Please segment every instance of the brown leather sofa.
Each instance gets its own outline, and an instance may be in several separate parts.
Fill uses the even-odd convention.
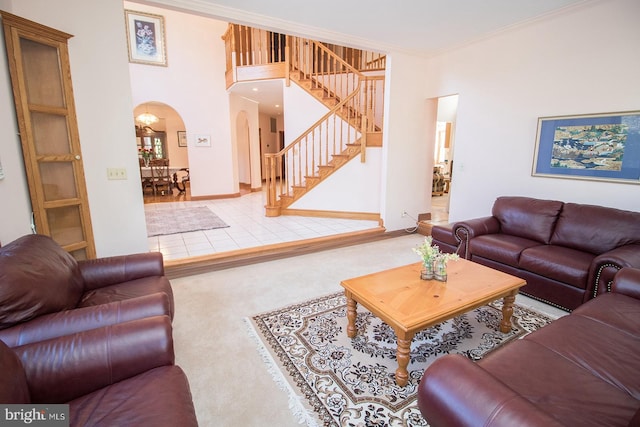
[[[432,231],[441,234],[433,243],[446,245],[456,243],[458,254],[473,261],[525,279],[528,284],[521,289],[522,293],[569,311],[599,294],[606,292],[616,273],[623,267],[640,267],[640,213],[605,207],[523,197],[499,197],[494,203],[491,216],[456,222],[450,226],[451,234],[445,229]]]
[[[640,269],[623,268],[616,275],[609,293],[601,295],[582,305],[571,313],[524,337],[503,346],[475,363],[461,355],[447,355],[438,359],[426,369],[418,389],[418,403],[421,412],[431,427],[482,426],[501,427],[524,426],[531,427],[576,426],[640,426],[640,301]]]
[[[163,257],[161,253],[145,253],[77,261],[49,237],[42,235],[26,235],[0,248],[0,339],[11,348],[17,346],[136,319],[161,315],[173,316],[173,295],[170,283],[164,275]]]
[[[70,426],[198,426],[188,381],[183,371],[174,364],[174,354],[171,320],[167,315],[140,319],[10,348],[0,341],[0,403],[25,405],[34,404],[68,404]]]

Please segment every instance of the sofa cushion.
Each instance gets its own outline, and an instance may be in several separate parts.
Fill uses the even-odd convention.
[[[589,301],[579,307],[572,312],[572,316],[580,316],[594,320],[611,326],[619,330],[624,331],[637,340],[640,340],[640,321],[640,306],[638,299],[622,294],[613,292],[600,295],[595,299]]]
[[[599,206],[570,203],[566,203],[563,208],[551,239],[552,244],[569,247],[599,255],[620,246],[631,244],[640,244],[640,213]]]
[[[497,218],[500,223],[502,233],[509,234],[548,244],[558,217],[563,205],[561,201],[544,200],[525,197],[506,196],[497,198],[492,209],[492,215]]]
[[[623,394],[618,398],[621,408],[628,399],[632,399],[635,403],[625,419],[629,420],[635,411],[640,399],[640,359],[637,354],[638,350],[638,340],[623,330],[619,330],[614,326],[598,320],[582,316],[569,315],[559,319],[529,335],[525,339],[550,349],[555,353],[564,358],[567,364],[577,366],[596,379],[605,383]],[[609,309],[610,305],[599,305],[600,309]],[[617,425],[603,423],[600,425]],[[590,388],[589,392],[597,391]]]
[[[589,267],[596,255],[561,246],[549,245],[541,245],[523,250],[520,257],[518,266],[522,269],[545,277],[549,277],[561,282],[569,284],[582,289],[586,289],[589,270]]]
[[[475,256],[482,257],[488,259],[514,267],[518,267],[519,260],[521,252],[527,248],[537,246],[541,246],[539,242],[516,236],[505,234],[488,234],[478,236],[470,240],[469,245],[469,251],[472,255],[472,261]]]
[[[566,426],[625,426],[636,410],[637,400],[611,383],[567,359],[564,355],[556,353],[555,348],[525,339],[514,341],[483,358],[477,363],[494,376],[547,414]],[[580,343],[579,347],[571,346],[577,357],[594,348],[598,349],[598,356],[607,352],[615,354],[607,344],[592,336],[587,342],[588,350]],[[562,333],[556,338],[562,342]],[[616,363],[625,360],[621,357]],[[564,332],[570,335],[571,331]]]
[[[30,403],[30,397],[25,372],[19,358],[4,342],[0,341],[0,372],[2,372],[2,377],[0,381],[0,404],[23,404]]]
[[[48,313],[74,308],[78,302],[83,291],[82,279],[75,259],[65,251],[50,237],[42,235],[26,235],[0,248],[0,330],[21,322]]]
[[[191,393],[187,379],[183,371],[178,366],[163,366],[148,371],[81,397],[69,402],[71,426],[97,425],[112,426],[198,426],[193,406]]]

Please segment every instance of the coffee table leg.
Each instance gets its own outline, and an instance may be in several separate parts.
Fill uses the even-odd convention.
[[[513,312],[513,306],[518,290],[514,290],[508,295],[503,298],[503,304],[502,311],[503,317],[500,326],[500,332],[507,333],[511,331],[511,319]]]
[[[414,334],[407,334],[403,336],[396,331],[397,339],[397,351],[396,356],[398,364],[398,367],[395,374],[396,383],[403,388],[408,382],[408,373],[407,369],[410,359],[410,347]]]
[[[357,303],[348,293],[345,293],[347,302],[347,317],[348,321],[347,330],[347,336],[350,338],[355,338],[357,330],[356,327]]]

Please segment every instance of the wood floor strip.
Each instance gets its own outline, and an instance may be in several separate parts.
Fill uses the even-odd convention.
[[[372,228],[372,229],[323,237],[263,246],[182,259],[165,261],[165,275],[170,279],[182,277],[262,262],[285,258],[325,250],[348,246],[402,236],[408,234],[403,230],[388,232],[382,227]]]

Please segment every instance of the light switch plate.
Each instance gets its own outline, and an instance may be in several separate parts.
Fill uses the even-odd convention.
[[[125,180],[127,179],[127,175],[126,170],[125,168],[108,168],[107,170],[107,174],[108,180]]]

